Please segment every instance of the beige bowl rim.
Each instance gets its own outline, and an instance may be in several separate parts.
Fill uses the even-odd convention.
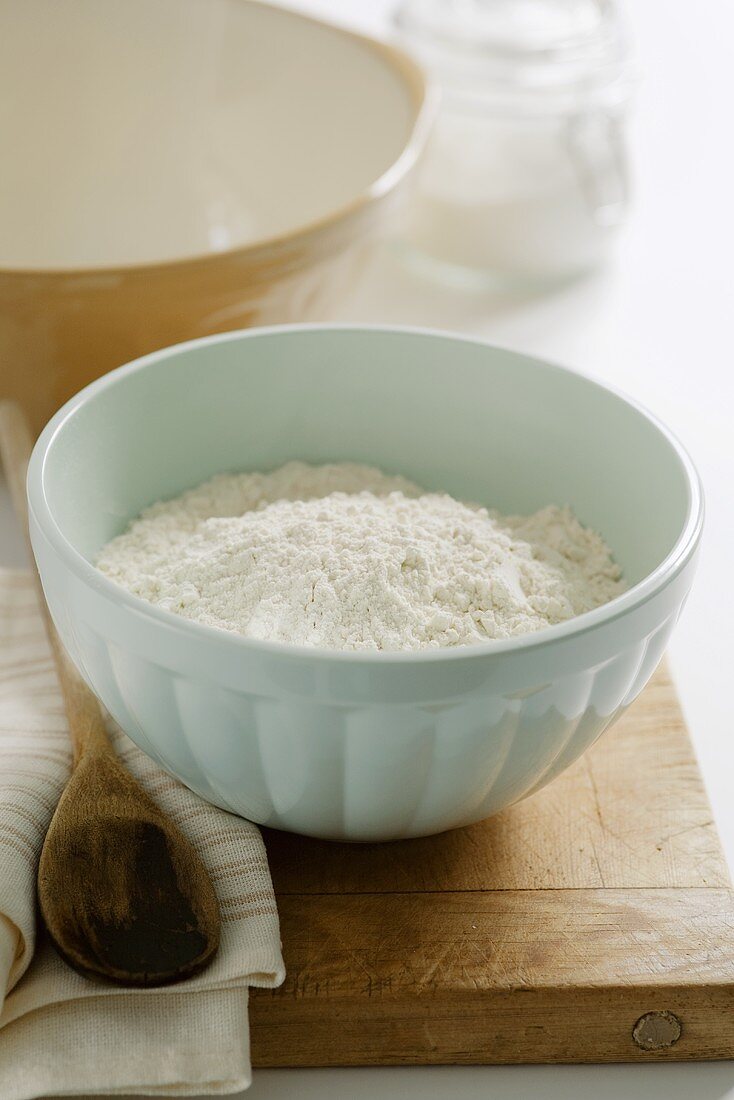
[[[418,63],[400,48],[352,29],[287,8],[278,6],[277,10],[288,17],[335,31],[344,37],[361,43],[364,47],[385,58],[402,79],[414,109],[413,123],[407,140],[397,159],[377,178],[351,200],[327,214],[290,231],[210,253],[202,252],[167,260],[120,264],[86,264],[42,267],[28,267],[0,264],[0,277],[16,276],[38,279],[106,275],[113,273],[159,272],[163,274],[185,267],[214,263],[230,257],[243,256],[250,260],[271,259],[280,252],[298,248],[344,222],[357,218],[395,189],[415,164],[424,145],[437,111],[439,95],[438,89]],[[267,0],[247,0],[262,7],[273,7]]]

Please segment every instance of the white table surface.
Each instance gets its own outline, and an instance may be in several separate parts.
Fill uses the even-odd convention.
[[[613,383],[642,401],[668,422],[691,451],[704,480],[708,511],[704,549],[697,581],[671,647],[673,670],[730,864],[734,867],[734,698],[724,689],[731,676],[734,572],[734,407],[732,319],[734,315],[734,161],[731,110],[734,99],[734,66],[730,52],[734,33],[734,7],[729,0],[647,0],[629,6],[643,76],[631,132],[635,187],[634,208],[613,264],[592,278],[544,297],[498,301],[490,295],[449,289],[404,270],[390,253],[382,256],[367,281],[340,312],[339,320],[418,324],[464,332],[560,361]],[[250,1100],[366,1098],[435,1100],[451,1095],[459,1099],[523,1100],[528,1097],[661,1100],[734,1098],[734,1062],[717,1064],[589,1067],[455,1067],[257,1071]],[[291,4],[378,33],[384,28],[391,0],[291,0]],[[14,535],[6,496],[0,500],[0,562],[21,563],[22,551]]]

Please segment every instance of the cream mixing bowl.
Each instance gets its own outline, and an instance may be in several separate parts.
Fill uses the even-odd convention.
[[[317,325],[254,330],[210,337],[159,351],[107,375],[80,392],[47,425],[31,458],[28,485],[33,545],[50,609],[71,656],[115,719],[147,753],[209,801],[260,823],[325,838],[381,841],[428,834],[481,820],[541,788],[572,763],[638,695],[660,659],[692,581],[704,510],[698,478],[686,453],[663,426],[634,403],[578,373],[482,343],[426,331]],[[571,504],[582,522],[600,531],[622,565],[630,590],[600,608],[542,632],[469,646],[409,652],[339,652],[257,641],[191,622],[136,598],[99,573],[93,563],[100,548],[151,502],[173,496],[220,471],[271,469],[291,458],[317,463],[350,459],[404,474],[424,486],[511,512],[531,512],[551,502]]]
[[[71,394],[106,370],[177,341],[258,324],[326,318],[359,276],[370,254],[399,217],[433,115],[433,96],[419,68],[403,53],[385,44],[271,5],[247,0],[22,0],[0,0],[0,147],[4,151],[0,183],[0,359],[3,364],[3,396],[19,398],[38,430]]]

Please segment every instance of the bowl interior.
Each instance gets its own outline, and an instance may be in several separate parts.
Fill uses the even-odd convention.
[[[223,250],[288,233],[345,206],[385,173],[407,145],[421,102],[414,71],[399,66],[390,52],[348,33],[277,8],[241,0],[128,0],[116,4],[93,0],[0,0],[0,145],[5,152],[0,191],[0,267],[51,268],[110,266],[161,261]]]
[[[395,330],[305,327],[226,335],[157,353],[94,384],[60,414],[46,451],[42,472],[44,495],[62,535],[88,560],[141,509],[224,470],[268,469],[295,457],[316,463],[350,459],[407,475],[423,485],[511,512],[529,512],[550,503],[571,504],[582,521],[602,532],[633,585],[661,564],[684,529],[691,505],[690,479],[683,458],[665,432],[634,406],[589,379],[517,354],[446,336]]]

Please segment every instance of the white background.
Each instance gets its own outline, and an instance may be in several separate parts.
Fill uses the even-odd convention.
[[[708,511],[703,555],[694,589],[670,649],[673,668],[729,861],[734,867],[734,694],[727,689],[734,678],[732,640],[734,569],[734,401],[733,370],[734,138],[734,4],[725,0],[636,0],[629,13],[643,76],[630,129],[635,187],[633,211],[614,259],[605,271],[576,285],[535,300],[495,300],[489,295],[447,289],[404,270],[389,252],[382,256],[367,282],[342,309],[337,319],[429,325],[471,334],[562,362],[614,383],[650,407],[673,428],[692,453],[704,481]],[[660,1100],[734,1098],[734,1063],[633,1067],[494,1067],[279,1071],[257,1071],[249,1100],[382,1097],[523,1100],[528,1097]],[[371,31],[383,31],[391,3],[384,0],[291,0],[291,4]],[[0,562],[19,562],[20,550],[5,519],[0,524]]]

